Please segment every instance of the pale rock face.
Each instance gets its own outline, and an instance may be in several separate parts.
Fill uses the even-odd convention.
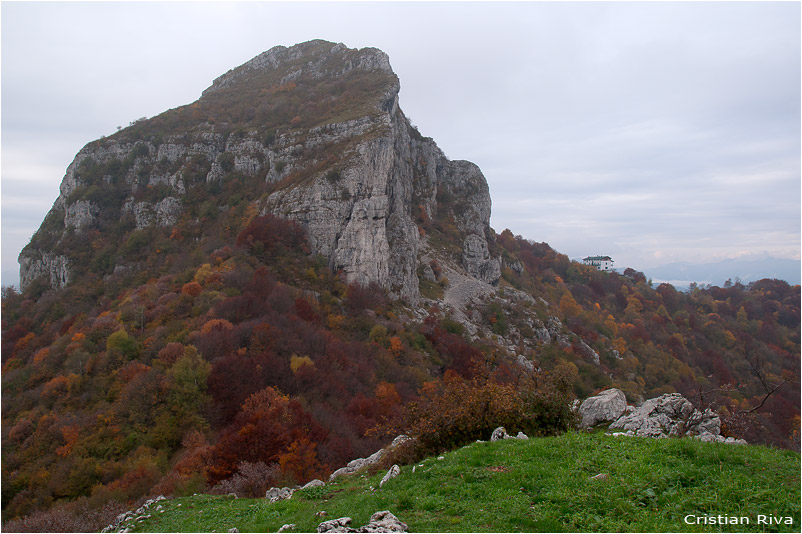
[[[159,145],[157,153],[157,160],[161,160],[164,159],[172,163],[173,163],[187,155],[187,147],[185,144],[176,142],[166,142]]]
[[[414,217],[423,212],[430,218],[445,210],[452,213],[463,244],[463,266],[472,277],[494,285],[501,275],[501,261],[490,256],[488,240],[494,238],[489,226],[491,203],[487,182],[477,166],[467,161],[449,161],[433,141],[416,133],[398,106],[399,84],[384,53],[376,49],[349,50],[344,45],[313,41],[289,48],[276,47],[219,77],[204,95],[228,88],[253,71],[273,69],[295,62],[285,79],[337,77],[354,70],[389,74],[386,88],[377,93],[375,104],[340,122],[320,125],[303,132],[287,130],[268,140],[250,131],[226,134],[214,131],[214,125],[195,125],[195,130],[129,142],[113,137],[89,144],[78,153],[65,175],[53,210],[64,210],[65,227],[81,229],[92,223],[99,214],[88,200],[74,200],[67,206],[70,195],[81,187],[80,164],[89,157],[97,164],[126,161],[125,171],[114,183],[131,191],[128,202],[115,208],[134,215],[138,230],[154,225],[168,227],[177,223],[184,212],[184,196],[194,187],[219,187],[230,171],[263,178],[273,184],[301,171],[321,169],[302,181],[282,187],[260,201],[259,211],[295,220],[306,229],[312,252],[327,256],[331,267],[344,272],[349,282],[376,283],[413,305],[420,303],[418,269],[423,243]],[[69,280],[69,262],[43,259],[42,252],[29,247],[20,255],[21,280],[32,280],[33,274],[47,271],[60,288]],[[332,164],[316,159],[320,148],[336,143],[346,147]],[[166,184],[170,192],[161,199],[135,200]]]
[[[166,185],[178,194],[182,195],[186,193],[186,190],[183,179],[180,172],[170,175],[165,174],[163,175],[152,173],[148,181],[148,185],[151,186]]]
[[[431,214],[437,211],[436,194],[438,186],[444,188],[465,207],[457,223],[461,230],[479,233],[469,237],[472,251],[477,251],[470,259],[474,276],[489,282],[496,282],[500,276],[500,260],[490,257],[485,236],[489,231],[490,199],[486,181],[476,166],[467,162],[450,162],[431,140],[410,139],[408,121],[398,110],[393,114],[381,115],[370,124],[363,119],[348,122],[356,129],[353,133],[339,124],[317,130],[331,136],[328,140],[341,140],[342,136],[359,135],[373,128],[381,128],[386,134],[359,144],[353,152],[342,156],[339,174],[334,180],[324,173],[309,185],[275,192],[265,202],[263,211],[296,220],[307,229],[313,251],[328,256],[332,267],[345,272],[349,281],[364,284],[374,282],[416,305],[419,298],[417,268],[421,245],[418,229],[412,218],[413,197],[420,198],[424,210]],[[281,159],[288,167],[292,166],[291,153],[285,152]],[[414,162],[426,162],[420,169],[414,168]]]
[[[432,268],[428,263],[425,263],[423,267],[423,273],[422,273],[425,280],[432,281],[433,283],[437,279],[433,269]]]
[[[65,211],[64,224],[65,228],[72,228],[79,231],[92,224],[99,213],[100,209],[94,202],[83,200],[79,200],[65,207]]]
[[[220,163],[216,161],[211,164],[211,169],[206,177],[206,183],[212,183],[220,182],[224,179],[225,174]]]
[[[226,150],[234,155],[234,170],[242,173],[246,175],[255,175],[261,172],[266,158],[266,152],[268,152],[262,143],[252,138],[247,138],[242,140],[230,141],[227,143]]]
[[[123,207],[123,213],[133,212],[136,223],[136,229],[140,230],[152,225],[170,227],[176,224],[181,213],[181,204],[180,200],[174,197],[167,197],[154,204],[147,202],[134,202],[131,197]]]
[[[620,390],[615,388],[611,388],[603,391],[598,394],[583,401],[579,407],[579,413],[582,418],[580,426],[584,428],[589,428],[601,423],[614,421],[620,417],[625,413],[627,407],[625,394]]]
[[[525,269],[523,263],[519,260],[515,260],[515,261],[507,264],[512,271],[519,275],[523,275]]]
[[[176,224],[181,213],[181,201],[174,197],[166,197],[155,204],[153,208],[155,213],[155,224],[161,226],[170,227]]]
[[[534,373],[535,367],[532,361],[526,358],[523,354],[518,354],[516,360],[516,361],[520,367],[524,369],[530,373]]]
[[[656,438],[664,438],[670,436],[690,436],[701,441],[731,444],[746,444],[746,440],[729,437],[725,437],[720,434],[721,424],[720,418],[710,409],[700,411],[694,408],[692,404],[679,393],[671,393],[646,401],[638,408],[627,406],[622,415],[609,426],[610,430],[616,429],[624,431],[610,433],[614,436],[634,436]],[[608,390],[604,393],[618,390]]]
[[[693,414],[689,419],[686,424],[688,431],[695,434],[699,434],[710,433],[714,435],[719,435],[721,430],[721,422],[719,417],[711,409],[707,409],[703,412],[695,410]]]
[[[476,234],[470,234],[465,239],[463,245],[462,263],[467,272],[473,276],[485,282],[493,284],[497,282],[501,275],[500,262],[499,258],[491,258],[486,239]]]
[[[560,334],[562,330],[562,324],[560,320],[555,316],[550,316],[547,321],[546,328],[550,336],[554,337]]]
[[[711,442],[731,444],[736,444],[743,445],[747,444],[746,440],[729,437],[724,437],[718,434],[714,434],[709,432],[705,432],[696,436],[695,437],[701,441],[706,442]]]
[[[456,210],[455,216],[458,228],[468,234],[475,234],[487,239],[491,237],[489,223],[491,212],[491,200],[487,183],[479,167],[471,162],[462,160],[454,160],[438,174],[439,183],[445,187],[451,194],[453,198],[460,202],[460,209]],[[500,271],[500,260],[497,260],[499,264]]]
[[[49,282],[51,287],[55,289],[60,289],[66,286],[70,279],[70,265],[69,261],[65,256],[57,255],[47,252],[41,252],[28,256],[20,256],[21,274],[21,279],[20,283],[22,290],[32,282],[40,277],[45,277]]]
[[[551,335],[549,331],[545,326],[541,320],[537,319],[534,322],[533,328],[534,336],[537,340],[539,342],[543,344],[548,344],[551,340]]]
[[[73,161],[68,167],[60,185],[60,192],[59,196],[54,204],[53,210],[65,208],[66,200],[71,194],[76,189],[81,185],[79,180],[75,173],[75,172],[83,158],[81,156],[87,149],[85,146],[76,156]]]

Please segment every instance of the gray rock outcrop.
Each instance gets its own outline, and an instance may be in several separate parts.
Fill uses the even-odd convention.
[[[181,213],[181,201],[177,198],[168,196],[155,203],[148,202],[144,201],[140,202],[134,202],[132,197],[123,207],[122,214],[133,213],[137,231],[154,225],[159,226],[170,227],[176,224]]]
[[[523,354],[518,354],[516,358],[516,363],[524,370],[529,373],[535,373],[535,367],[533,362],[525,357]]]
[[[600,357],[598,353],[592,348],[583,341],[581,339],[577,345],[576,345],[578,350],[585,359],[593,363],[598,366],[600,363]]]
[[[538,342],[542,344],[546,344],[550,343],[551,339],[551,335],[549,331],[540,319],[535,319],[532,326],[534,337]]]
[[[489,251],[487,241],[484,237],[476,234],[470,234],[465,239],[463,245],[462,262],[465,269],[468,273],[482,281],[493,284],[497,282],[501,275],[501,266],[499,258],[492,258]]]
[[[628,414],[623,415],[610,425],[610,430],[621,430],[637,436],[657,438],[672,436],[720,435],[720,418],[709,409],[703,412],[696,410],[692,404],[679,393],[670,393],[648,400]]]
[[[326,486],[324,482],[318,479],[314,479],[303,486],[301,488],[302,490],[317,487],[321,487]]]
[[[408,526],[400,520],[389,511],[381,511],[373,514],[367,524],[358,528],[351,528],[352,518],[348,517],[344,517],[323,522],[319,524],[316,530],[319,533],[329,532],[334,533],[375,533],[408,532]]]
[[[581,417],[579,428],[590,428],[603,423],[610,423],[608,427],[608,435],[617,436],[634,436],[654,438],[679,437],[688,436],[707,442],[746,444],[745,440],[721,436],[721,420],[710,408],[702,411],[696,409],[693,404],[678,393],[665,394],[659,397],[647,400],[637,407],[627,405],[624,393],[616,388],[610,388],[581,402],[575,400],[571,409]]]
[[[79,200],[65,207],[64,224],[65,228],[72,228],[79,231],[92,224],[99,213],[100,209],[98,205],[94,202],[86,200]]]
[[[369,521],[369,523],[359,529],[358,532],[371,533],[408,532],[408,526],[399,520],[395,515],[388,511],[380,511],[372,515]]]
[[[562,323],[558,317],[554,316],[550,316],[547,321],[546,326],[547,331],[550,337],[556,337],[561,333],[562,329]]]
[[[20,265],[20,285],[22,289],[28,286],[36,279],[43,278],[47,281],[52,288],[59,289],[65,287],[70,280],[71,263],[66,256],[45,251],[35,250],[26,255],[21,255],[19,259]]]
[[[626,398],[623,392],[618,389],[613,388],[602,391],[598,394],[583,401],[579,407],[579,413],[582,419],[580,425],[583,428],[589,428],[601,423],[615,421],[623,415],[627,407]]]
[[[154,498],[149,499],[144,503],[138,509],[125,512],[117,516],[114,522],[101,530],[102,533],[115,532],[128,532],[130,528],[134,527],[136,522],[144,517],[151,517],[151,514],[146,514],[152,506],[166,499],[162,494]]]
[[[694,437],[704,442],[713,442],[731,444],[736,444],[743,445],[747,444],[747,441],[743,439],[734,438],[730,436],[726,437],[719,435],[715,435],[711,433],[703,433]]]
[[[380,449],[367,458],[359,458],[351,461],[344,467],[336,470],[329,476],[329,482],[340,476],[354,474],[370,466],[378,463],[384,455],[384,449]]]
[[[498,427],[492,432],[490,440],[492,442],[509,439],[513,439],[528,440],[528,436],[522,432],[518,432],[516,436],[509,435],[504,427]]]
[[[388,471],[384,476],[380,482],[379,486],[381,487],[387,482],[392,479],[397,477],[400,473],[400,467],[395,463]]]
[[[508,435],[504,427],[498,427],[492,432],[491,436],[490,441],[493,442],[505,439],[509,439],[511,436]]]
[[[413,439],[403,434],[396,437],[391,444],[386,447],[375,452],[367,458],[361,458],[353,460],[344,467],[336,470],[329,476],[329,482],[340,476],[347,475],[351,475],[378,463],[388,452],[401,445]]]
[[[294,493],[294,489],[286,487],[280,488],[273,487],[267,490],[265,497],[268,500],[272,503],[282,500],[290,499]]]
[[[332,532],[356,532],[356,529],[352,529],[350,526],[353,520],[349,516],[325,521],[319,524],[316,530],[317,533]]]
[[[211,101],[242,98],[237,91],[250,90],[251,84],[263,84],[262,94],[313,87],[329,78],[351,83],[349,76],[371,77],[372,88],[362,101],[342,100],[342,111],[311,126],[283,127],[265,134],[252,125],[232,123],[220,128],[201,113],[194,119],[183,118],[182,131],[163,130],[163,123],[170,114],[134,122],[137,134],[128,136],[128,129],[84,146],[67,169],[47,224],[20,255],[22,289],[42,275],[57,289],[71,282],[70,248],[64,240],[68,229],[79,231],[100,221],[110,225],[130,215],[137,230],[175,226],[193,207],[185,199],[197,188],[219,189],[233,180],[255,179],[277,185],[258,201],[258,210],[296,221],[307,230],[311,251],[327,257],[332,268],[344,272],[349,282],[375,283],[415,305],[419,300],[418,266],[424,246],[418,218],[452,220],[458,235],[448,236],[463,244],[462,265],[471,276],[492,284],[500,278],[500,260],[489,254],[491,200],[486,180],[477,166],[467,161],[450,161],[430,138],[422,137],[398,107],[399,80],[391,69],[388,56],[376,48],[350,49],[341,44],[313,41],[289,47],[275,47],[217,78],[194,105],[200,110]],[[62,256],[58,276],[54,276],[54,258]],[[222,211],[229,206],[223,205],[205,207]],[[321,99],[337,99],[327,92]]]

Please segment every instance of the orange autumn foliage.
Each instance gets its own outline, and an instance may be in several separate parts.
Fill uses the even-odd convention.
[[[308,481],[322,475],[324,468],[319,464],[316,450],[317,444],[310,441],[305,436],[292,442],[286,451],[279,456],[279,464],[283,473],[292,476],[299,483]]]

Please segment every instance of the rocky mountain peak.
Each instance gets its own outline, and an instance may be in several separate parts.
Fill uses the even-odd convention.
[[[214,80],[213,84],[202,93],[206,95],[231,86],[239,79],[255,72],[277,72],[280,77],[280,83],[287,83],[303,76],[310,76],[317,79],[325,77],[342,77],[351,70],[380,71],[394,76],[387,54],[377,48],[350,49],[341,43],[334,43],[322,40],[313,40],[290,47],[276,46],[236,68],[231,70]]]
[[[23,289],[37,280],[57,289],[83,276],[120,276],[151,268],[167,268],[168,260],[156,261],[143,244],[165,236],[194,235],[191,246],[203,249],[231,240],[230,231],[258,213],[269,213],[301,223],[308,233],[311,251],[326,257],[334,270],[343,270],[349,282],[376,283],[414,304],[420,300],[420,281],[433,257],[483,282],[494,283],[500,277],[500,261],[490,253],[490,198],[487,183],[479,168],[467,161],[450,161],[430,138],[422,137],[398,107],[399,82],[385,53],[374,48],[350,49],[344,45],[318,40],[289,47],[275,47],[217,78],[196,102],[135,123],[113,135],[87,144],[67,169],[56,203],[20,258]],[[222,216],[230,219],[226,230],[218,222]]]

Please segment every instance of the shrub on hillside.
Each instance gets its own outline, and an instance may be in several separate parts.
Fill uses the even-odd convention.
[[[345,302],[348,310],[354,314],[361,314],[367,309],[376,310],[384,306],[387,302],[387,298],[385,292],[378,284],[374,282],[364,285],[358,282],[353,282],[347,286],[346,300]]]
[[[238,466],[237,473],[228,479],[224,480],[212,488],[211,493],[225,495],[234,493],[239,497],[257,498],[264,497],[266,491],[278,483],[280,472],[279,466],[274,463],[269,464],[264,462],[253,462],[243,461]]]
[[[558,366],[552,373],[543,372],[524,377],[512,382],[500,383],[486,373],[466,379],[453,370],[448,370],[441,379],[426,383],[420,393],[420,399],[406,406],[401,429],[416,440],[394,451],[386,461],[407,463],[465,445],[479,439],[487,440],[495,428],[502,426],[513,434],[522,431],[532,437],[562,433],[572,427],[576,418],[570,407],[575,373],[567,366]]]
[[[308,251],[307,237],[303,229],[295,222],[268,214],[253,218],[246,227],[238,235],[236,241],[237,246],[247,246],[256,256],[261,256],[289,250],[295,250]]]

